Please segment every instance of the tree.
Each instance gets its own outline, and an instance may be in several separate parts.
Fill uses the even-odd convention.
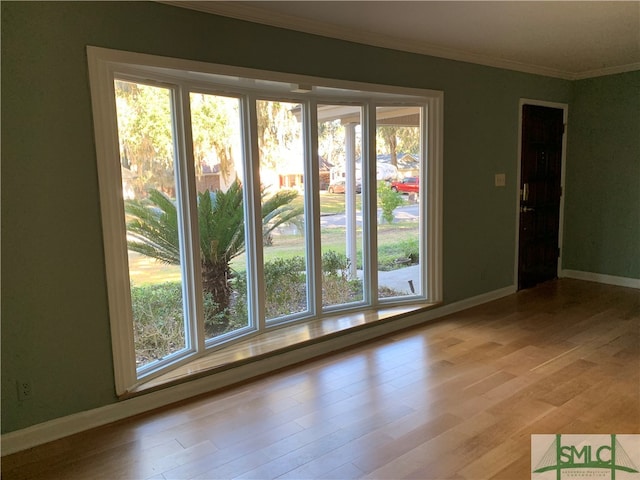
[[[170,192],[174,189],[173,165],[174,161],[171,110],[171,95],[169,90],[165,88],[117,80],[115,86],[118,123],[118,133],[123,167],[132,171],[135,175],[134,187],[137,195],[142,194],[150,187],[157,188]]]
[[[175,188],[174,159],[174,147],[171,91],[167,88],[117,80],[115,86],[118,126],[122,166],[135,174],[134,187],[137,196],[144,196],[149,188],[160,188],[166,192],[173,192]],[[204,161],[213,159],[219,162],[219,171],[225,182],[232,179],[235,173],[234,154],[238,155],[233,148],[239,141],[239,104],[238,99],[199,93],[191,93],[190,98],[193,150],[196,167],[196,174],[201,175]]]
[[[386,150],[391,154],[390,164],[397,167],[397,127],[391,126],[379,126],[378,129],[378,136],[382,139],[383,143],[386,147]]]
[[[397,167],[397,152],[414,153],[419,152],[420,142],[420,127],[406,126],[384,125],[378,127],[377,132],[379,143],[378,153],[389,153],[391,157],[390,163]],[[381,146],[385,147],[386,152],[382,151]]]
[[[245,248],[245,230],[242,188],[238,181],[234,181],[227,191],[217,190],[213,192],[206,191],[198,194],[198,209],[200,250],[203,290],[211,293],[218,309],[216,313],[224,313],[230,308],[232,291],[230,283],[231,275],[230,260],[243,253]],[[125,210],[133,219],[127,223],[127,232],[133,239],[127,242],[129,249],[168,264],[179,264],[180,260],[178,219],[175,202],[165,194],[157,190],[150,190],[147,201],[133,200],[126,201]],[[296,191],[280,191],[268,198],[263,197],[262,208],[263,235],[268,235],[281,224],[294,220],[303,210],[290,204],[297,195]]]
[[[239,142],[239,103],[238,99],[199,93],[190,93],[190,102],[194,158],[196,163],[196,174],[200,175],[204,164],[212,154],[219,163],[219,172],[225,183],[233,178],[235,170],[233,146]]]
[[[319,155],[325,158],[331,164],[336,165],[344,163],[345,151],[345,129],[340,120],[318,122],[318,149]]]
[[[257,134],[261,165],[271,169],[278,169],[279,163],[291,148],[300,138],[300,125],[293,112],[299,104],[275,101],[258,100],[256,104],[257,116]]]

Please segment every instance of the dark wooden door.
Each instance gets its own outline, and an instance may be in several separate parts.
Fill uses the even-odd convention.
[[[561,188],[562,142],[564,132],[563,109],[529,105],[523,105],[520,200],[518,289],[526,288],[557,277],[559,250],[559,228]]]

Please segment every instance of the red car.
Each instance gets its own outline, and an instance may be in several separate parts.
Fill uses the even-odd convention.
[[[391,189],[397,192],[404,193],[419,192],[419,177],[407,177],[399,181],[395,181],[391,183]]]

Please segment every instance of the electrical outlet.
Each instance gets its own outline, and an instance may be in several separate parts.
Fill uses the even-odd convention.
[[[31,398],[33,393],[32,388],[31,382],[26,380],[17,380],[17,388],[18,400],[22,401],[27,400]]]

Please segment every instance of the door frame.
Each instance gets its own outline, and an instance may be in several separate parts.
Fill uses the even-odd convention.
[[[562,267],[564,215],[565,184],[566,166],[566,152],[568,129],[568,104],[525,98],[520,98],[518,108],[518,136],[517,155],[515,212],[516,218],[515,227],[515,248],[514,271],[514,285],[518,290],[519,258],[520,209],[521,192],[520,189],[521,179],[522,141],[523,105],[532,105],[560,109],[563,111],[563,122],[565,126],[565,131],[562,140],[561,165],[561,193],[559,209],[559,219],[558,244],[560,251],[557,267],[557,276],[561,277]]]

